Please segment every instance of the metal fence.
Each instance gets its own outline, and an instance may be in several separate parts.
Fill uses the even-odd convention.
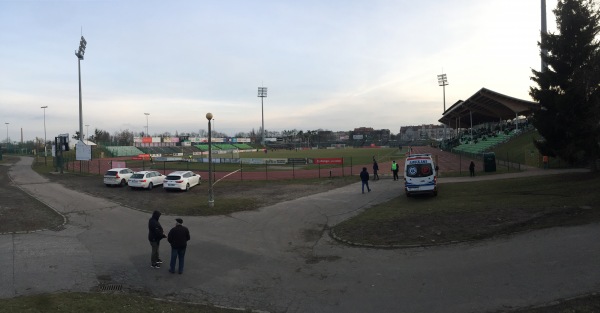
[[[287,164],[258,164],[226,163],[224,159],[213,159],[212,169],[214,181],[223,179],[232,180],[276,180],[295,179],[328,178],[358,175],[364,165],[353,165],[352,157],[346,157],[341,165],[329,165],[313,164],[309,165]],[[67,171],[79,173],[102,175],[111,168],[120,167],[126,167],[135,171],[148,170],[154,170],[166,175],[174,171],[188,170],[199,174],[203,177],[208,177],[209,170],[207,162],[181,161],[160,161],[121,159],[101,159],[86,161],[76,161],[65,159],[64,166]]]

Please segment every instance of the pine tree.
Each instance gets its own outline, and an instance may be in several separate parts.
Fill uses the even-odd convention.
[[[598,36],[600,31],[600,11],[593,0],[560,0],[554,10],[558,33],[542,34],[542,40],[538,44],[542,51],[547,49],[548,55],[541,54],[542,60],[548,64],[548,69],[540,71],[532,70],[533,74],[532,80],[539,86],[530,88],[530,95],[540,103],[541,110],[535,112],[532,123],[544,139],[535,143],[542,154],[556,156],[572,164],[583,159],[589,161],[593,170],[597,170],[595,161],[600,157],[600,45]]]

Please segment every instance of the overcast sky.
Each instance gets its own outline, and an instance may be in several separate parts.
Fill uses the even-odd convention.
[[[437,123],[443,111],[443,91],[437,81],[437,74],[447,73],[446,107],[471,95],[483,87],[520,99],[529,100],[531,69],[539,69],[540,0],[442,0],[420,1],[408,0],[250,1],[244,0],[176,1],[48,1],[0,0],[0,125],[7,123],[10,141],[27,140],[44,137],[44,111],[40,106],[46,106],[47,138],[79,130],[79,109],[77,59],[74,53],[78,48],[82,31],[88,45],[81,65],[83,100],[83,134],[96,128],[111,132],[129,130],[137,134],[146,130],[146,112],[150,134],[196,132],[207,127],[206,112],[213,112],[216,130],[232,136],[238,132],[258,131],[261,125],[261,100],[257,95],[258,86],[268,87],[268,95],[264,100],[264,117],[266,130],[351,130],[357,127],[370,127],[398,132],[401,126]],[[556,0],[547,1],[548,30],[554,32]]]

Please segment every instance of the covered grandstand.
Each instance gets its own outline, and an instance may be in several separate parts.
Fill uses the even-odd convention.
[[[516,119],[520,116],[529,117],[535,110],[539,109],[539,103],[518,99],[495,92],[485,88],[483,88],[464,101],[460,100],[454,104],[444,112],[442,118],[438,121],[455,129],[467,129],[473,126],[488,123],[501,123],[502,121]]]
[[[486,88],[482,88],[465,101],[460,100],[445,111],[438,121],[456,130],[457,137],[447,140],[443,146],[447,148],[457,148],[455,150],[476,153],[483,152],[498,143],[508,140],[512,135],[517,134],[527,125],[527,118],[540,108],[538,103],[519,99],[495,92]]]

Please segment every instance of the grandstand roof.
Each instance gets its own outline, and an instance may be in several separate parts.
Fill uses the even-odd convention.
[[[539,103],[518,99],[495,92],[486,88],[482,88],[465,101],[459,100],[445,111],[439,122],[448,125],[453,128],[471,128],[470,112],[472,113],[473,125],[477,125],[489,122],[497,122],[500,120],[514,119],[517,115],[522,115],[527,116],[539,108]]]

